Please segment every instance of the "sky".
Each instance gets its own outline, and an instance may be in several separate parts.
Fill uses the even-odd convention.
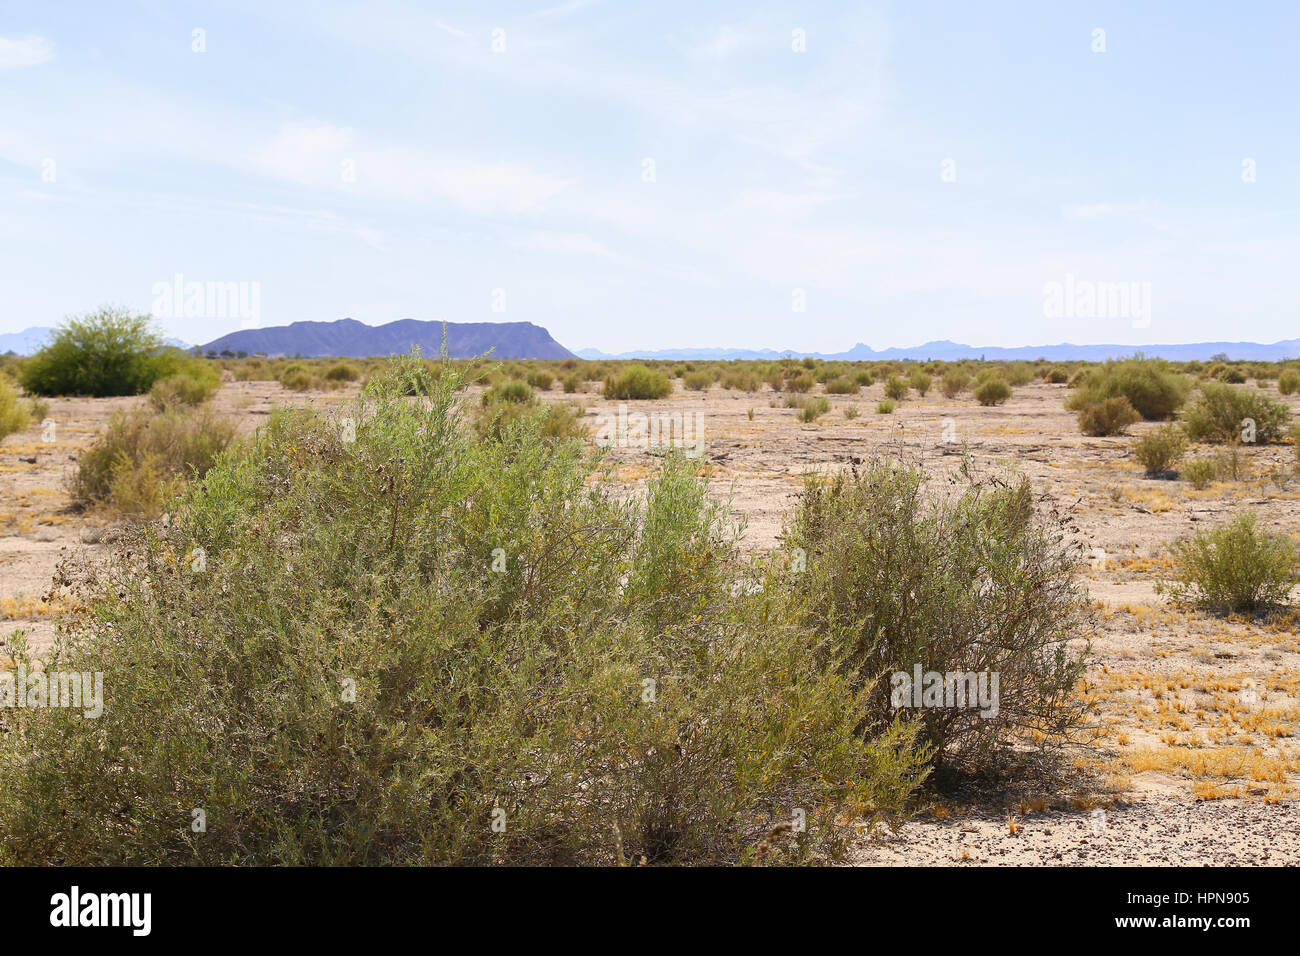
[[[47,325],[110,304],[153,314],[164,333],[199,345],[234,329],[351,317],[373,325],[400,319],[536,322],[570,349],[772,348],[835,352],[861,342],[879,349],[945,339],[976,345],[1273,341],[1300,336],[1296,299],[1300,236],[1300,4],[1177,2],[634,3],[593,0],[453,3],[224,0],[220,3],[0,0],[0,333]]]

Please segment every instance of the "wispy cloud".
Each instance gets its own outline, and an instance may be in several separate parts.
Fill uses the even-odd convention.
[[[53,58],[53,45],[43,37],[34,34],[16,38],[0,37],[0,70],[18,69],[40,65]]]

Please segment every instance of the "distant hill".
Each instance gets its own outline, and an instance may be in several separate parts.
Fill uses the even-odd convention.
[[[774,359],[786,356],[858,361],[887,360],[951,360],[969,358],[1005,361],[1045,359],[1053,361],[1087,360],[1096,361],[1130,356],[1137,352],[1174,361],[1206,360],[1217,354],[1227,354],[1232,360],[1271,361],[1300,357],[1300,338],[1268,344],[1241,342],[1217,342],[1164,345],[1075,345],[1067,343],[1055,345],[1012,347],[975,347],[944,340],[907,348],[890,348],[878,351],[860,343],[847,351],[836,353],[820,353],[795,350],[753,350],[713,348],[646,350],[609,354],[593,349],[579,349],[576,354],[585,359],[725,360]]]
[[[417,345],[425,356],[435,357],[441,352],[444,322],[404,319],[378,326],[370,326],[350,318],[329,322],[303,321],[284,326],[244,330],[228,334],[199,347],[204,351],[224,351],[312,357],[365,357],[407,353]],[[468,358],[492,351],[493,357],[505,359],[562,359],[574,356],[552,338],[546,329],[528,322],[488,323],[464,323],[446,322],[448,352],[451,358]]]
[[[49,340],[55,330],[51,327],[32,327],[16,333],[0,333],[0,354],[11,352],[21,355],[30,355],[41,349]],[[190,348],[189,343],[173,338],[164,338],[164,344],[182,349]]]

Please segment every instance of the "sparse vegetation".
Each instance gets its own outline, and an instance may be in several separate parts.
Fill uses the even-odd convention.
[[[1126,397],[1119,396],[1102,400],[1086,406],[1079,411],[1078,418],[1079,429],[1082,434],[1095,437],[1101,437],[1123,435],[1129,427],[1142,419]]]
[[[1290,419],[1290,409],[1286,404],[1256,390],[1239,388],[1228,384],[1207,383],[1202,385],[1200,398],[1184,412],[1184,425],[1190,440],[1213,443],[1249,442],[1249,423],[1253,423],[1253,442],[1264,443],[1280,440]]]
[[[1161,593],[1168,593],[1174,600],[1212,611],[1253,612],[1267,611],[1288,603],[1290,593],[1297,582],[1297,551],[1295,543],[1286,535],[1269,533],[1258,528],[1255,516],[1249,512],[1243,512],[1234,519],[1211,530],[1197,533],[1193,538],[1175,543],[1171,548],[1174,565],[1173,580],[1161,583]]]
[[[1187,440],[1180,426],[1169,424],[1150,432],[1134,442],[1132,449],[1134,457],[1143,465],[1148,476],[1164,476],[1170,473],[1173,466],[1181,457],[1187,447]]]
[[[980,405],[987,406],[993,406],[1002,404],[1009,399],[1012,393],[1012,388],[1007,382],[999,378],[990,378],[976,386],[974,394]]]
[[[618,374],[606,379],[604,385],[604,396],[609,399],[638,400],[662,398],[672,393],[672,381],[661,372],[642,365],[631,365]]]
[[[1066,399],[1066,408],[1079,412],[1110,398],[1125,397],[1142,418],[1149,420],[1163,420],[1171,418],[1187,399],[1191,384],[1187,377],[1174,371],[1170,363],[1160,360],[1138,358],[1108,362],[1104,365],[1087,369],[1075,383],[1073,393]]]

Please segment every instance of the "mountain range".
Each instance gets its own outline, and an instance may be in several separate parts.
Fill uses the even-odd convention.
[[[1096,361],[1130,356],[1137,352],[1174,361],[1206,360],[1216,355],[1224,354],[1235,360],[1256,361],[1277,361],[1300,356],[1300,338],[1268,344],[1241,342],[1214,342],[1183,344],[1122,345],[1116,344],[1077,345],[1066,343],[1055,345],[1011,347],[971,346],[944,340],[928,342],[915,347],[875,350],[860,342],[845,352],[823,353],[794,350],[755,350],[712,348],[641,350],[612,354],[593,349],[579,349],[576,354],[582,358],[592,360],[646,359],[651,360],[774,360],[785,356],[854,361],[907,360],[952,360],[969,358],[1004,361],[1045,359],[1053,361],[1087,360]]]
[[[492,351],[494,359],[569,359],[574,355],[554,340],[546,329],[529,322],[488,323],[457,323],[404,319],[378,326],[368,326],[350,317],[332,322],[302,321],[283,326],[243,330],[227,334],[200,347],[204,352],[225,351],[313,357],[364,357],[407,353],[416,345],[425,356],[438,356],[442,347],[444,324],[449,357],[468,358]]]

